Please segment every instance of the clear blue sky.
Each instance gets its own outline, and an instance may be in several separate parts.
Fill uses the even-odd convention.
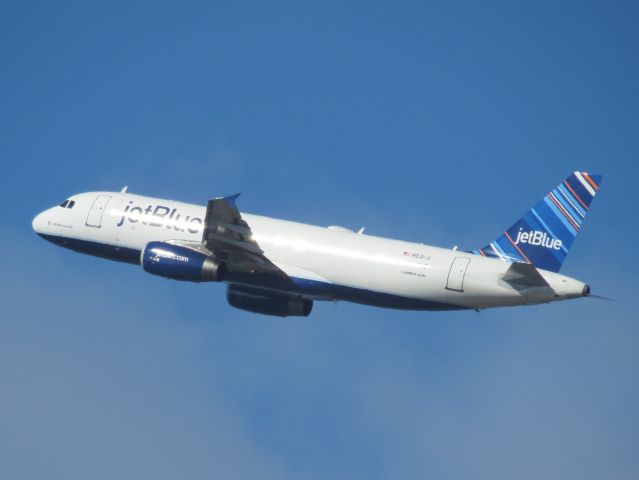
[[[639,97],[639,10],[636,2],[225,2],[24,2],[0,3],[0,138],[3,257],[0,277],[0,479],[260,478],[279,479],[475,478],[498,479],[635,479],[639,477],[639,362],[637,216]],[[75,192],[128,187],[135,193],[203,203],[212,197],[240,192],[242,210],[323,225],[365,226],[371,234],[471,249],[495,238],[557,182],[577,168],[604,174],[604,184],[561,272],[591,283],[593,292],[618,298],[617,303],[589,299],[530,308],[456,313],[395,312],[347,304],[318,304],[309,319],[273,319],[230,309],[220,285],[186,285],[150,277],[140,269],[67,252],[42,241],[31,230],[31,217]]]

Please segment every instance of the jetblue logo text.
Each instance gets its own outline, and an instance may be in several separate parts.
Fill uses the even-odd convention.
[[[527,244],[535,246],[541,246],[547,248],[551,248],[555,250],[560,250],[562,247],[562,241],[549,236],[547,233],[539,231],[533,231],[525,232],[520,229],[515,242],[517,244]]]
[[[176,254],[172,252],[156,249],[152,252],[155,254],[155,257],[151,257],[151,261],[159,263],[161,257],[169,260],[173,260],[187,263],[191,260],[188,257]]]
[[[160,205],[150,205],[145,208],[130,205],[134,202],[130,201],[124,210],[124,214],[116,226],[121,227],[125,222],[134,223],[140,222],[145,225],[156,227],[160,227],[164,226],[167,228],[182,232],[186,230],[190,233],[200,233],[203,222],[201,218],[188,216],[184,216],[175,209]]]

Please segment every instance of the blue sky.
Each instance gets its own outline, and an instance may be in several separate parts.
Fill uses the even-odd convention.
[[[0,149],[5,182],[2,189],[4,254],[0,276],[0,478],[369,478],[637,478],[639,471],[639,335],[636,269],[639,90],[639,9],[635,2],[231,2],[148,2],[3,2],[0,6]],[[604,184],[561,272],[591,283],[594,293],[615,297],[617,303],[587,299],[539,307],[456,313],[395,312],[347,304],[317,304],[311,318],[282,320],[248,314],[226,306],[223,286],[182,284],[151,277],[140,269],[67,252],[41,241],[31,230],[31,217],[75,192],[128,187],[136,193],[205,204],[209,198],[243,191],[239,206],[246,211],[322,225],[366,226],[368,233],[470,250],[494,238],[575,168],[604,174]]]

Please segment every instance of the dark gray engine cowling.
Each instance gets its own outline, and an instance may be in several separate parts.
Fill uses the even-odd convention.
[[[301,297],[277,293],[261,289],[236,285],[229,285],[227,288],[227,301],[233,307],[247,311],[268,315],[284,317],[291,316],[308,316],[312,309],[313,304],[312,300],[305,299]]]
[[[141,257],[141,263],[145,271],[149,273],[171,279],[197,282],[222,281],[225,277],[227,268],[225,263],[203,253],[184,246],[163,242],[149,242],[143,251]]]

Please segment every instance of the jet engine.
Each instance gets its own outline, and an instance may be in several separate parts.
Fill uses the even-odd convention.
[[[293,316],[308,316],[312,309],[313,301],[297,296],[282,294],[261,289],[235,285],[229,285],[227,288],[227,300],[230,305],[236,308],[255,313],[282,317]]]
[[[141,264],[146,272],[171,279],[196,282],[221,281],[225,278],[227,267],[225,263],[219,261],[213,257],[204,253],[185,246],[164,242],[149,242],[141,254]]]

